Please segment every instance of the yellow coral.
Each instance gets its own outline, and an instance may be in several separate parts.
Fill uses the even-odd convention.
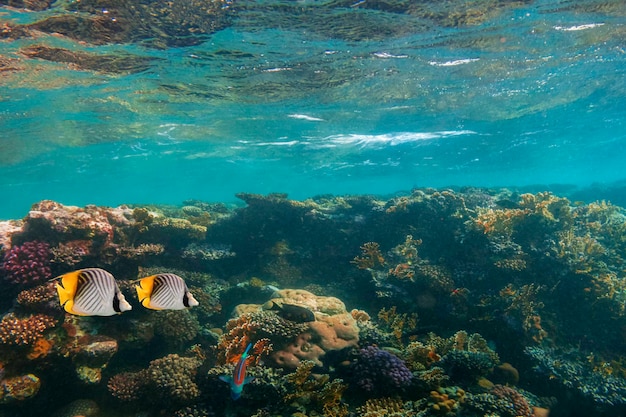
[[[284,397],[284,401],[308,405],[322,412],[324,416],[333,417],[344,417],[348,415],[348,406],[341,402],[342,396],[347,387],[340,378],[329,382],[329,375],[313,375],[311,371],[316,364],[311,361],[303,361],[296,369],[293,373],[286,376],[286,380],[291,384],[293,389]]]
[[[388,309],[382,308],[378,314],[378,318],[387,326],[388,326],[392,333],[400,344],[404,335],[404,334],[413,332],[417,329],[418,317],[416,313],[409,314],[405,313],[401,314],[397,312],[397,306],[393,306]]]
[[[379,244],[375,242],[367,242],[360,247],[363,253],[359,256],[355,257],[351,263],[355,264],[359,269],[371,269],[375,267],[384,265],[385,260],[381,253]]]
[[[372,399],[368,399],[365,404],[357,409],[359,417],[411,417],[416,415],[414,411],[409,408],[411,407],[405,407],[405,404],[398,398],[386,398]]]

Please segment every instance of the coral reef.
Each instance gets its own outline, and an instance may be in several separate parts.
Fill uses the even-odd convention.
[[[0,384],[6,388],[0,403],[23,410],[25,416],[36,415],[42,394],[56,411],[88,390],[98,396],[107,388],[114,401],[102,407],[124,407],[148,413],[186,416],[227,415],[387,415],[544,416],[548,407],[563,408],[554,414],[566,415],[578,407],[591,415],[618,415],[623,409],[626,396],[623,322],[626,302],[623,268],[626,252],[624,209],[606,203],[576,204],[548,193],[526,194],[469,189],[456,192],[425,189],[384,200],[371,197],[322,197],[296,203],[281,195],[241,195],[248,206],[220,210],[194,202],[181,207],[71,207],[48,201],[37,203],[22,222],[0,222],[5,290],[0,296]],[[192,311],[138,311],[105,319],[64,315],[59,307],[53,284],[41,281],[57,273],[94,264],[113,270],[123,293],[131,294],[135,278],[165,271],[180,273],[202,304]],[[227,402],[227,387],[216,378],[230,372],[250,342],[249,374],[255,377],[239,403]],[[16,253],[33,250],[49,270],[19,270]],[[81,388],[63,398],[51,398],[55,383]],[[302,309],[302,317],[285,314],[284,305]],[[289,282],[294,288],[279,290],[274,286]],[[538,397],[520,388],[537,390]],[[515,364],[500,363],[500,357]]]
[[[488,354],[481,352],[474,352],[462,350],[452,350],[443,356],[439,364],[453,380],[462,381],[468,381],[477,380],[479,377],[487,375],[496,364]]]
[[[468,408],[483,413],[495,413],[503,417],[535,417],[533,410],[528,401],[520,392],[510,387],[499,385],[495,385],[488,393],[474,394],[468,394],[466,400],[466,404]]]
[[[626,379],[613,375],[609,366],[605,369],[595,369],[590,365],[588,356],[576,349],[572,349],[568,351],[532,346],[528,346],[523,351],[536,362],[535,371],[557,382],[564,387],[592,400],[599,404],[613,405],[618,404],[626,404]]]

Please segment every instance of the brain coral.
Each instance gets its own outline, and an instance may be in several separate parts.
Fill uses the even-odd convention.
[[[272,301],[278,304],[286,304],[304,307],[313,312],[316,320],[310,323],[294,338],[293,333],[288,333],[289,340],[285,339],[282,344],[275,341],[275,335],[267,335],[274,343],[275,349],[270,356],[270,360],[277,366],[294,369],[304,360],[309,360],[318,365],[323,365],[322,359],[326,352],[357,346],[359,339],[359,329],[353,316],[347,311],[344,303],[336,297],[319,296],[307,291],[299,289],[285,289],[276,292]],[[258,305],[247,305],[245,311],[255,310],[259,311],[263,308]],[[277,326],[277,329],[284,330],[284,326]]]

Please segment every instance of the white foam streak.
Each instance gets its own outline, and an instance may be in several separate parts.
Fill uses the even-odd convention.
[[[555,26],[554,28],[555,30],[564,31],[576,31],[585,30],[597,27],[602,26],[605,24],[603,23],[595,23],[593,24],[586,24],[574,26],[567,27],[559,26]]]
[[[310,121],[324,121],[324,119],[319,118],[303,114],[289,114],[288,117],[295,119]]]
[[[434,61],[430,61],[429,64],[433,66],[439,66],[444,67],[461,65],[466,64],[480,60],[478,58],[474,58],[472,59],[463,59],[450,61],[440,62]]]
[[[330,136],[324,139],[322,146],[332,144],[336,146],[358,146],[363,148],[368,147],[395,146],[408,143],[412,143],[439,139],[448,137],[464,135],[473,135],[477,133],[469,130],[462,130],[460,131],[421,132],[406,132],[375,135],[354,134],[338,135]]]

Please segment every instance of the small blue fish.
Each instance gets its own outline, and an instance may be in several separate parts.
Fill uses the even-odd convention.
[[[220,376],[220,379],[225,382],[229,383],[231,390],[231,398],[236,401],[241,395],[244,385],[248,383],[254,379],[254,377],[246,377],[246,373],[248,353],[252,346],[251,342],[245,350],[238,361],[234,369],[232,377],[228,375]]]

